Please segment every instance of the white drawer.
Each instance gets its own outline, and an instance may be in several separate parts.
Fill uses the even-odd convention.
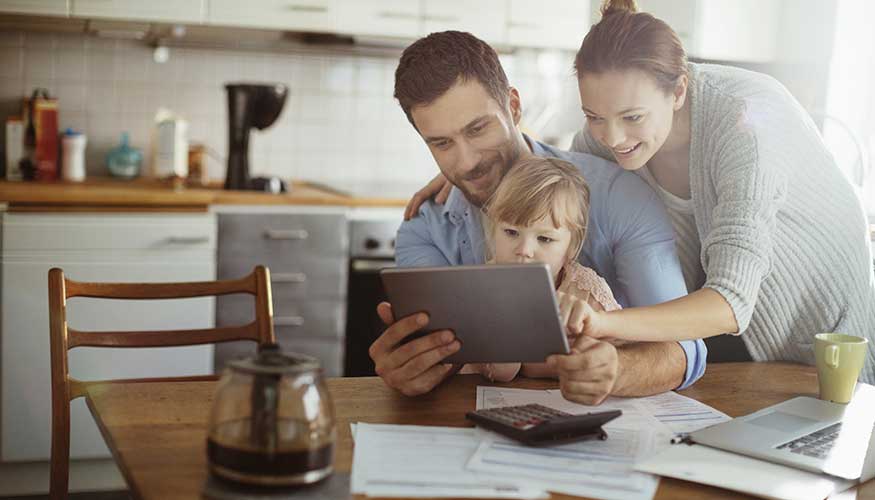
[[[208,250],[216,248],[216,220],[214,214],[75,214],[66,215],[54,214],[17,214],[7,213],[2,215],[2,248],[4,252],[20,250],[136,250],[173,252],[191,250]]]

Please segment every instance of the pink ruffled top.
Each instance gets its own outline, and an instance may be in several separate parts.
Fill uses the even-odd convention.
[[[592,269],[584,266],[574,260],[564,266],[562,272],[562,280],[557,291],[568,293],[588,301],[592,299],[600,305],[606,312],[621,309],[605,279],[600,276]]]

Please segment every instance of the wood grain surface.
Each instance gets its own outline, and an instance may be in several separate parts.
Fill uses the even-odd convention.
[[[207,473],[205,448],[208,417],[212,402],[215,382],[178,382],[155,384],[125,384],[91,387],[86,400],[134,496],[149,499],[199,499]],[[350,471],[352,459],[352,444],[349,422],[460,426],[469,426],[463,415],[475,407],[475,387],[489,383],[479,375],[459,375],[429,394],[414,398],[406,397],[388,388],[376,377],[328,379],[327,383],[335,404],[338,433],[335,466],[337,471]],[[733,416],[743,415],[798,395],[817,395],[816,371],[811,367],[786,363],[726,363],[710,365],[705,376],[692,387],[681,392]],[[750,498],[730,491],[662,477],[656,499],[727,499]],[[556,381],[520,379],[508,384],[493,384],[521,388],[557,388]],[[875,480],[856,489],[856,500],[875,499]],[[568,498],[554,494],[552,498]]]

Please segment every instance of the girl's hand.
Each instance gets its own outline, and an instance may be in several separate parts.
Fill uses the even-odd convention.
[[[562,324],[566,326],[570,339],[582,335],[598,339],[610,336],[609,332],[604,328],[604,312],[597,312],[584,300],[574,295],[562,291],[558,291],[557,296],[560,308],[560,319]]]
[[[428,184],[418,191],[413,196],[406,206],[404,214],[404,220],[409,220],[414,217],[422,203],[434,196],[436,203],[441,204],[445,203],[453,186],[442,174],[437,174]]]

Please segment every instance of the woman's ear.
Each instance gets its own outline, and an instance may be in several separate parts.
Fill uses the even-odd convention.
[[[508,104],[510,111],[511,116],[515,125],[519,125],[521,118],[521,101],[520,96],[518,90],[514,87],[509,87],[508,91],[509,95]]]
[[[673,93],[674,100],[673,107],[674,111],[678,111],[682,108],[685,102],[687,96],[687,92],[689,80],[687,75],[681,75],[678,80],[675,86]]]

